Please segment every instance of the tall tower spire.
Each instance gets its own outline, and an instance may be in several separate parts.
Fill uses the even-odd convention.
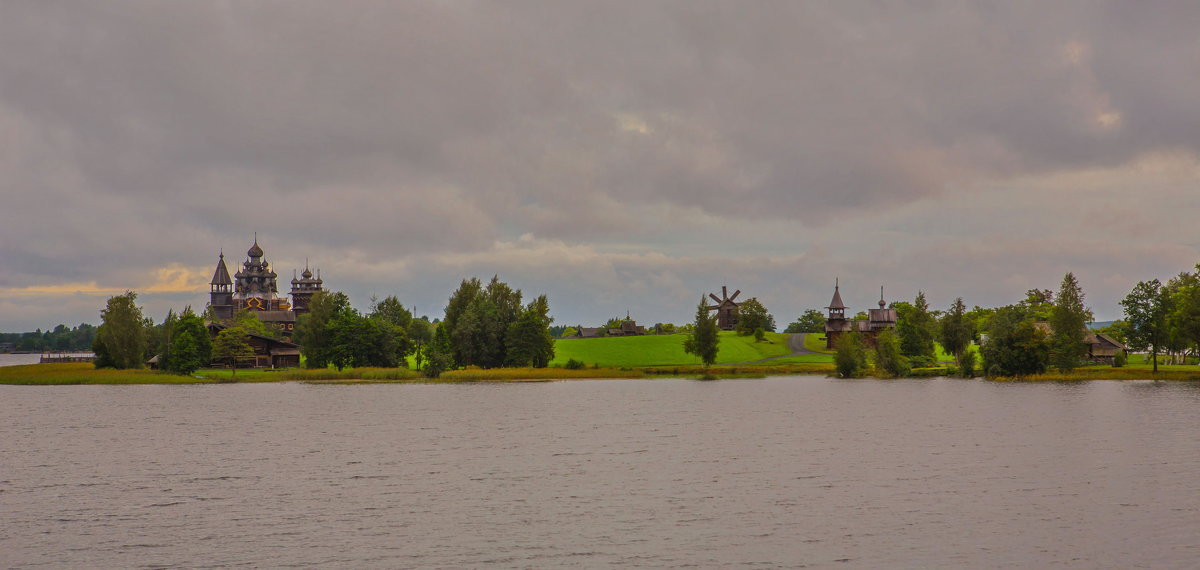
[[[234,311],[233,292],[234,294],[233,283],[224,260],[223,250],[219,250],[219,257],[210,286],[210,305],[213,309],[213,316],[218,319],[231,319]]]

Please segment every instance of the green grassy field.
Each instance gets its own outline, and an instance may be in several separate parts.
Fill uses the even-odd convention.
[[[700,364],[699,358],[684,352],[682,347],[687,335],[677,334],[673,335],[651,335],[631,337],[614,337],[583,339],[560,339],[555,342],[555,357],[550,366],[564,366],[571,358],[589,366],[614,367],[696,365]],[[766,342],[756,342],[753,336],[739,336],[732,332],[721,332],[716,364],[735,364],[792,354],[787,345],[787,335],[778,333],[766,333]]]
[[[825,350],[818,334],[806,335],[806,347],[821,353],[790,356],[786,334],[767,333],[768,342],[756,343],[753,338],[722,332],[717,364],[710,369],[703,368],[697,358],[682,351],[685,335],[656,335],[591,339],[569,339],[556,341],[556,358],[549,369],[505,368],[486,370],[471,368],[446,372],[437,380],[424,379],[416,370],[401,368],[386,369],[372,368],[337,370],[284,369],[279,371],[256,369],[239,370],[235,377],[229,369],[202,369],[193,376],[179,376],[148,370],[96,370],[91,363],[40,364],[0,367],[0,384],[40,385],[89,384],[164,384],[301,381],[314,382],[521,382],[584,378],[723,377],[758,377],[781,374],[833,374],[832,354]],[[1151,366],[1138,355],[1131,355],[1130,364],[1122,368],[1101,365],[1084,367],[1067,374],[1049,373],[1020,379],[996,378],[1000,381],[1018,380],[1023,381],[1137,380],[1142,379],[1190,381],[1200,380],[1200,368],[1196,365],[1160,365],[1158,375],[1152,375]],[[561,367],[571,358],[586,363],[587,369],[569,370]],[[766,362],[753,362],[778,356]]]

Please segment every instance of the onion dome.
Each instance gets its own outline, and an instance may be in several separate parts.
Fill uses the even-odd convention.
[[[257,242],[256,237],[254,242],[250,249],[247,251],[247,255],[252,258],[259,258],[263,256],[264,252]]]
[[[293,278],[291,281],[291,283],[294,287],[299,284],[299,280],[296,278],[295,269],[294,272]]]

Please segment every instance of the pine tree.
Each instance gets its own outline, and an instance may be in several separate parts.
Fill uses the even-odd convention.
[[[1073,273],[1068,272],[1064,277],[1052,309],[1049,322],[1052,330],[1050,341],[1051,365],[1062,372],[1070,371],[1080,366],[1088,348],[1085,342],[1087,333],[1086,324],[1090,319],[1090,312],[1084,305],[1084,294]]]
[[[933,364],[936,360],[935,342],[937,323],[929,311],[928,306],[924,293],[919,291],[912,305],[905,307],[901,305],[898,311],[898,320],[896,333],[899,337],[901,351],[904,355],[924,363]]]
[[[715,362],[719,349],[719,341],[717,321],[716,315],[712,314],[703,295],[698,306],[693,330],[690,336],[684,341],[684,349],[686,353],[693,354],[700,358],[706,368],[710,366]]]

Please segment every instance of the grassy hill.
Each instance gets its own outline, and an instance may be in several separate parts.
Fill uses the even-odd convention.
[[[556,356],[551,366],[563,366],[571,358],[591,366],[595,364],[605,367],[700,365],[699,358],[683,352],[684,334],[670,335],[651,335],[631,337],[614,337],[583,339],[558,339],[555,345]],[[791,354],[787,344],[787,335],[778,333],[766,333],[766,342],[756,343],[753,336],[739,336],[732,332],[721,332],[717,364],[735,364]]]

